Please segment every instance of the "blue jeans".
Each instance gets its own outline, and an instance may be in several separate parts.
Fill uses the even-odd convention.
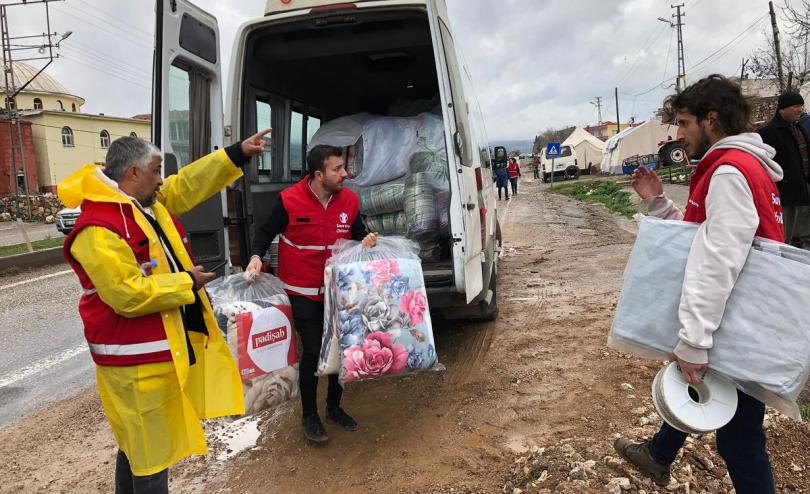
[[[716,432],[717,451],[725,462],[737,494],[773,494],[775,490],[771,467],[765,445],[766,441],[764,430],[762,425],[765,411],[765,404],[738,390],[738,406],[735,414],[731,421]],[[665,423],[650,442],[649,449],[654,459],[662,464],[669,465],[674,461],[678,452],[685,442],[687,434],[677,430]]]

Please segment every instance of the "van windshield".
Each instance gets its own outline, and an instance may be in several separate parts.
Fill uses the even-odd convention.
[[[546,156],[547,159],[567,157],[572,155],[572,148],[569,146],[561,146],[559,155],[551,156],[550,157],[547,153]]]

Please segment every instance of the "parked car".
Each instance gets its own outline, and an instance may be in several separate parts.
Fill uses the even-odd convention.
[[[81,212],[81,207],[75,208],[66,208],[61,210],[57,213],[55,222],[57,230],[65,235],[69,234],[73,228]]]

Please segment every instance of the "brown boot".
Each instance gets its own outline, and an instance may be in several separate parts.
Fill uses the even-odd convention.
[[[663,465],[655,460],[652,456],[649,450],[649,441],[639,442],[634,442],[627,438],[621,437],[614,442],[614,448],[624,459],[632,464],[643,474],[650,477],[658,486],[665,486],[669,484],[670,480],[670,469],[668,465]]]

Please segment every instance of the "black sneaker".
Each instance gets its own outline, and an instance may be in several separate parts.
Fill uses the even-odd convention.
[[[328,436],[324,428],[318,415],[314,414],[312,415],[303,417],[302,424],[305,437],[312,442],[320,443],[324,443],[329,440]]]
[[[358,427],[358,423],[341,408],[339,407],[334,409],[327,409],[327,419],[332,422],[343,427],[345,429],[351,431],[356,431]]]

